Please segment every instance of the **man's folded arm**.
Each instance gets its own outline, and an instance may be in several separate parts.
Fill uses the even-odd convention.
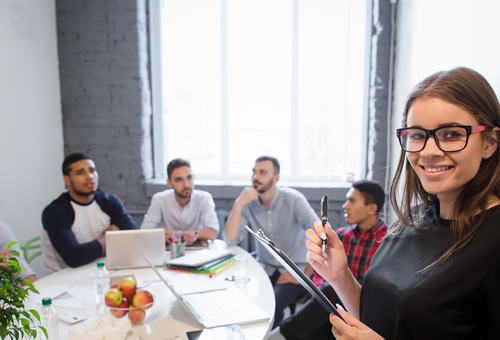
[[[81,244],[79,244],[71,228],[72,222],[71,217],[63,216],[49,216],[50,214],[45,210],[42,216],[42,221],[44,229],[45,229],[54,248],[60,255],[67,265],[71,267],[78,267],[90,263],[102,255],[102,245],[96,240]]]
[[[126,210],[121,200],[117,196],[113,195],[109,195],[109,200],[101,203],[101,208],[104,212],[110,216],[111,220],[111,225],[115,225],[121,230],[125,230],[138,229],[138,228],[134,220]]]

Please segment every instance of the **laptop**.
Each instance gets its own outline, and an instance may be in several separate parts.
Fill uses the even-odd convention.
[[[258,306],[245,294],[235,287],[233,288],[181,295],[177,294],[171,283],[165,280],[150,260],[146,254],[143,255],[158,276],[181,304],[204,328],[210,328],[237,324],[241,325],[270,320],[270,316]]]
[[[165,234],[163,228],[155,228],[151,229],[141,229],[117,231],[109,231],[105,233],[106,243],[106,269],[118,269],[133,268],[148,267],[149,264],[142,255],[146,254],[153,263],[158,266],[163,266],[165,262]]]

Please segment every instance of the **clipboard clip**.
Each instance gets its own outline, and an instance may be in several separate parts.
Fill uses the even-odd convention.
[[[275,243],[270,239],[266,236],[265,236],[264,232],[260,229],[259,229],[256,234],[261,238],[274,247],[275,247]]]
[[[256,232],[255,232],[247,225],[245,225],[245,227],[248,231],[248,232],[252,234],[261,241],[274,248],[275,248],[275,243],[265,235],[262,229],[260,229]]]

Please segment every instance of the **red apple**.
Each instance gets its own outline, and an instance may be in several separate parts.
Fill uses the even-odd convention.
[[[151,307],[151,305],[149,306],[143,307],[153,302],[153,297],[151,293],[145,290],[139,290],[134,296],[133,298],[133,302],[132,302],[134,306],[139,307],[145,310]]]
[[[114,284],[109,288],[117,288],[118,290],[118,283],[116,283]]]
[[[128,277],[121,280],[118,285],[118,289],[122,292],[123,296],[130,300],[132,299],[137,290],[137,288],[135,280],[131,277]]]
[[[122,302],[123,297],[121,292],[117,289],[115,288],[111,288],[113,289],[108,290],[105,295],[105,304],[110,307],[118,307]]]
[[[139,324],[143,322],[145,318],[145,311],[138,308],[134,308],[129,310],[128,316],[132,324]]]
[[[129,308],[129,304],[128,300],[124,297],[121,304],[117,307],[122,309],[110,309],[110,312],[114,317],[119,318],[123,317],[124,316],[128,313],[128,310],[124,308]]]

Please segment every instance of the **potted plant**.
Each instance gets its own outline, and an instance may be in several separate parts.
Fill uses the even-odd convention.
[[[47,332],[43,326],[35,326],[34,319],[38,320],[38,324],[40,324],[40,314],[35,310],[26,310],[24,303],[30,291],[39,294],[35,288],[31,281],[22,279],[20,275],[21,271],[24,267],[19,262],[17,258],[21,255],[15,250],[11,250],[10,247],[18,242],[12,242],[8,244],[8,250],[0,258],[0,339],[19,339],[25,336],[35,338],[37,335],[37,328],[41,329],[47,338]],[[22,282],[27,286],[21,286]]]

